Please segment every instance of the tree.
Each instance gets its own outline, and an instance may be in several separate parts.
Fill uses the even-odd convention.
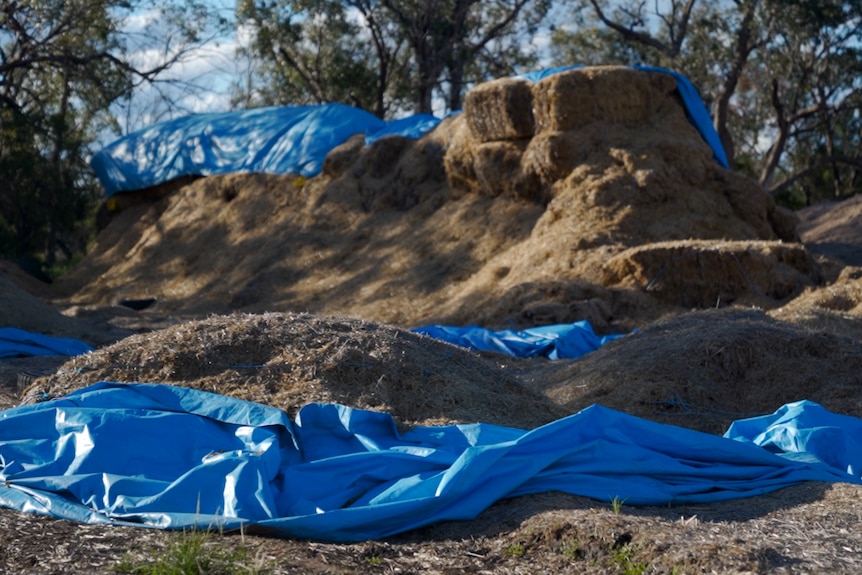
[[[259,74],[263,85],[242,96],[246,104],[318,104],[330,102],[341,102],[368,110],[382,118],[399,99],[396,78],[405,65],[403,44],[386,15],[374,0],[322,1],[298,0],[241,0],[237,6],[238,22],[253,29],[253,38],[247,50],[260,61]]]
[[[411,104],[414,112],[431,113],[435,99],[440,97],[448,110],[460,109],[463,92],[473,82],[513,73],[517,67],[534,61],[527,41],[551,6],[550,0],[367,0],[242,0],[238,9],[238,23],[251,27],[253,39],[249,49],[260,58],[263,84],[257,95],[264,104],[296,104],[340,101],[364,108],[383,118]]]
[[[862,61],[858,45],[862,22],[862,3],[858,0],[732,0],[710,3],[693,0],[669,0],[665,2],[580,0],[580,30],[557,30],[554,41],[556,58],[575,59],[603,54],[606,63],[658,65],[679,70],[699,86],[730,160],[747,169],[775,194],[783,193],[793,186],[824,187],[809,180],[813,176],[828,179],[831,192],[844,196],[859,189],[860,134],[850,126],[858,121],[860,97],[859,67]]]
[[[198,36],[203,18],[207,17],[201,6],[193,4],[154,6],[104,0],[0,0],[0,173],[5,185],[0,201],[0,237],[6,237],[2,256],[41,255],[50,265],[59,252],[68,258],[82,248],[87,235],[81,232],[81,223],[96,201],[97,191],[86,162],[90,145],[104,126],[116,125],[111,115],[111,105],[130,95],[133,89],[142,83],[158,81],[161,74],[180,61],[203,40]],[[165,33],[159,37],[159,55],[145,63],[136,64],[127,26],[129,17],[147,9],[159,12]]]

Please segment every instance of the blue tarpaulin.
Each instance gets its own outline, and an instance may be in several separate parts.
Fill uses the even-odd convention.
[[[493,351],[517,357],[546,357],[550,359],[575,359],[595,350],[609,341],[621,337],[621,334],[597,336],[588,320],[566,324],[559,324],[535,327],[522,330],[503,330],[497,331],[477,326],[460,327],[443,325],[432,325],[416,328],[411,331],[476,351]]]
[[[240,172],[257,172],[281,174],[292,173],[310,177],[319,173],[327,153],[355,134],[380,131],[385,128],[385,123],[368,112],[342,104],[328,104],[317,106],[271,107],[230,112],[190,115],[160,123],[128,135],[114,142],[94,155],[89,162],[109,197],[118,192],[142,189],[188,175],[210,175]]]
[[[89,163],[109,197],[119,192],[143,189],[184,176],[252,172],[278,174],[297,174],[308,177],[319,174],[327,153],[355,134],[364,134],[368,145],[389,134],[417,139],[434,128],[441,120],[430,114],[418,114],[386,122],[358,108],[340,104],[327,104],[316,106],[270,107],[228,112],[189,115],[157,124],[122,137],[93,155]],[[728,167],[724,151],[700,97],[691,82],[676,72],[659,68],[635,67],[644,70],[673,74],[690,120],[712,148],[719,164]],[[549,75],[578,67],[573,66],[543,70],[520,76],[535,81]]]
[[[809,480],[860,483],[859,420],[835,415],[807,401],[787,405],[774,415],[740,422],[722,437],[648,421],[597,406],[529,431],[485,424],[421,427],[400,434],[389,415],[330,404],[308,404],[292,422],[278,409],[190,389],[163,385],[100,383],[55,400],[0,412],[0,506],[89,523],[111,523],[166,528],[257,528],[274,535],[332,541],[355,541],[379,538],[444,520],[473,518],[495,501],[517,495],[558,490],[607,502],[617,497],[632,506],[701,503],[752,496]]]
[[[86,353],[93,350],[91,346],[77,339],[53,337],[30,332],[12,327],[0,328],[0,358],[24,356],[72,356]]]

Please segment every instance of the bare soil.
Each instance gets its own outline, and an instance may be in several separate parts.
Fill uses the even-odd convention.
[[[598,403],[652,420],[720,434],[733,419],[772,412],[786,402],[809,398],[834,411],[862,417],[862,270],[859,202],[855,199],[787,213],[753,182],[719,167],[686,117],[672,85],[624,68],[589,69],[535,85],[506,81],[476,87],[462,113],[419,141],[388,137],[366,148],[358,137],[334,150],[316,179],[247,173],[187,180],[115,198],[94,249],[81,264],[51,286],[37,281],[7,262],[0,262],[0,325],[85,340],[99,349],[77,358],[21,358],[0,360],[0,408],[56,397],[99,380],[160,382],[195,387],[277,406],[291,413],[310,401],[330,401],[390,412],[402,426],[478,421],[530,428]],[[552,493],[500,501],[472,521],[444,523],[389,539],[349,545],[272,539],[252,534],[215,536],[212,545],[248,548],[256,566],[273,573],[854,573],[862,546],[856,485],[811,483],[752,498],[702,506],[612,509],[611,503]],[[181,535],[162,531],[82,525],[0,509],[0,573],[108,573],[125,556],[141,559],[163,550]],[[408,331],[426,323],[517,328],[588,319],[599,333],[629,333],[580,360],[519,359],[470,352]],[[149,299],[155,303],[138,312],[122,302]]]

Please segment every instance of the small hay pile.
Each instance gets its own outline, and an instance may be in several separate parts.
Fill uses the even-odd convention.
[[[862,215],[862,194],[858,194],[842,201],[818,203],[798,211],[800,221],[797,232],[813,253],[823,254],[841,261],[844,265],[862,266]]]
[[[800,295],[785,305],[769,312],[772,317],[806,326],[810,328],[853,337],[862,341],[862,267],[847,267],[842,270],[836,280],[821,287],[809,287]]]
[[[327,318],[301,314],[235,314],[179,324],[153,333],[132,336],[113,345],[70,360],[54,375],[38,380],[26,393],[23,403],[32,403],[46,396],[60,396],[98,381],[166,383],[194,388],[275,406],[293,415],[303,405],[314,402],[334,402],[355,407],[389,412],[403,425],[489,422],[528,429],[554,420],[567,413],[546,398],[523,386],[497,362],[439,341],[390,326],[344,318]]]
[[[525,383],[546,394],[557,403],[572,412],[597,403],[647,419],[718,434],[722,434],[733,420],[772,412],[786,403],[807,399],[818,403],[835,412],[862,417],[862,349],[858,340],[809,329],[773,319],[758,310],[726,309],[694,312],[659,321],[623,338],[613,341],[578,361],[550,366],[543,372],[534,371]]]

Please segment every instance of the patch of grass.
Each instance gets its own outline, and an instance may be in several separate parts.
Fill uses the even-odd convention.
[[[215,532],[209,531],[188,530],[172,540],[166,548],[152,550],[148,560],[136,560],[127,555],[114,568],[115,572],[138,575],[262,575],[270,571],[261,566],[255,558],[251,557],[247,548],[242,545],[235,547],[221,544],[211,540]]]
[[[583,556],[583,552],[580,546],[580,542],[576,540],[573,540],[566,543],[561,547],[561,551],[564,556],[570,560],[574,561],[579,559]]]
[[[511,557],[520,557],[524,556],[526,552],[526,548],[523,544],[519,543],[513,543],[506,548],[504,552],[506,556]]]
[[[373,565],[377,566],[382,565],[382,558],[378,555],[371,555],[366,557],[365,558],[365,562],[371,565]]]
[[[643,575],[646,571],[648,567],[648,563],[634,561],[633,556],[636,550],[632,545],[624,545],[614,550],[610,561],[619,568],[622,575]]]
[[[615,496],[611,501],[611,508],[614,514],[618,514],[620,513],[624,503],[625,503],[626,499],[622,499],[618,496]]]

